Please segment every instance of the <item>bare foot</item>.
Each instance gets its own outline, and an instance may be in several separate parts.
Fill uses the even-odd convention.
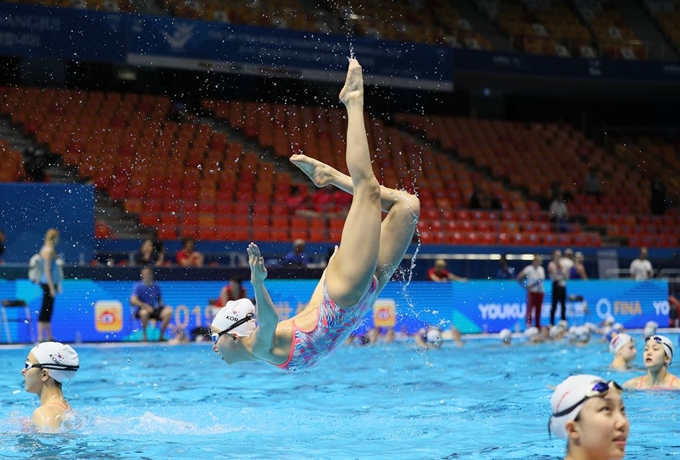
[[[355,100],[359,100],[363,98],[363,84],[362,69],[357,60],[355,59],[349,58],[349,65],[345,84],[340,93],[339,97],[342,103],[346,106],[351,102]]]
[[[317,160],[302,154],[295,154],[290,157],[290,161],[305,173],[312,181],[319,188],[326,186],[332,182],[334,168],[331,167]]]

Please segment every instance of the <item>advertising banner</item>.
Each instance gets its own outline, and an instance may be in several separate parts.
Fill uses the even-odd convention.
[[[498,332],[504,328],[523,330],[526,313],[525,292],[518,283],[510,281],[471,281],[467,283],[444,284],[428,282],[390,283],[380,295],[375,310],[368,313],[357,333],[363,333],[375,326],[388,327],[392,325],[399,331],[405,331],[411,334],[428,325],[440,326],[443,330],[455,325],[462,333]],[[140,321],[135,319],[129,301],[134,282],[76,280],[65,280],[63,293],[56,297],[52,331],[58,339],[67,342],[112,342],[141,339]],[[627,328],[642,328],[648,320],[667,325],[668,311],[668,283],[664,281],[639,282],[631,281],[574,281],[567,284],[568,294],[583,297],[582,301],[569,302],[567,317],[570,325],[588,322],[599,323],[610,314]],[[209,327],[214,310],[209,301],[219,297],[219,292],[226,282],[193,282],[159,281],[164,305],[173,307],[172,326],[189,332],[198,327]],[[305,308],[317,282],[313,280],[267,280],[267,286],[281,319],[289,318]],[[42,301],[42,289],[28,280],[0,281],[0,299],[22,299],[28,302],[34,328]],[[0,342],[25,342],[29,340],[31,323],[10,321],[0,335]],[[550,309],[550,293],[548,288],[543,307],[542,323],[547,325]],[[8,313],[10,320],[23,313],[23,309]],[[158,337],[157,329],[150,328],[149,338]],[[249,295],[253,293],[251,284],[246,281],[245,286]]]
[[[673,61],[634,61],[607,59],[595,59],[528,55],[528,54],[470,50],[466,49],[456,49],[454,53],[455,66],[457,70],[492,73],[503,73],[519,75],[555,77],[571,79],[658,81],[674,82],[680,80],[680,64]]]
[[[310,79],[314,80],[343,82],[346,74],[347,57],[354,54],[358,56],[363,67],[370,70],[366,74],[367,83],[386,86],[428,90],[451,91],[453,74],[452,49],[411,43],[375,40],[335,34],[312,33],[299,31],[172,18],[162,18],[147,16],[132,16],[130,20],[127,61],[132,64],[243,74]]]
[[[122,14],[65,8],[53,8],[34,5],[18,4],[2,2],[0,6],[0,54],[7,55],[60,59],[78,61],[125,62],[126,17]]]

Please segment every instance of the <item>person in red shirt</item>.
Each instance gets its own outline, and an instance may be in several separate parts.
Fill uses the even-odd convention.
[[[455,281],[466,282],[469,280],[466,278],[457,276],[449,272],[446,268],[446,263],[443,259],[439,259],[435,261],[434,267],[428,270],[428,279],[435,282],[444,282]]]
[[[223,287],[220,293],[220,307],[224,307],[228,301],[232,301],[244,298],[247,298],[247,292],[242,285],[242,281],[237,278],[231,278],[230,282],[227,286]]]
[[[286,202],[289,212],[291,215],[308,213],[311,209],[310,208],[309,197],[306,188],[303,188],[297,185],[293,185],[291,188],[291,193],[289,197]]]
[[[202,253],[195,251],[195,240],[192,238],[186,238],[182,240],[183,246],[181,250],[177,252],[176,259],[179,266],[184,267],[202,267],[204,263],[204,257]]]

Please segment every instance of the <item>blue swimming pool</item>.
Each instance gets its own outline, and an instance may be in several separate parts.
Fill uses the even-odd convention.
[[[114,346],[75,346],[81,357],[81,371],[64,392],[77,412],[78,427],[63,434],[37,434],[25,429],[23,424],[37,404],[37,397],[24,392],[20,371],[30,347],[0,349],[0,391],[3,395],[0,418],[0,458],[163,458],[201,459],[210,458],[289,459],[407,458],[412,459],[563,459],[565,441],[547,438],[549,388],[571,373],[591,372],[623,381],[643,371],[611,374],[606,369],[611,357],[604,343],[592,343],[583,349],[561,344],[499,346],[496,340],[468,340],[462,350],[447,342],[441,350],[421,351],[412,342],[364,347],[346,346],[308,374],[289,376],[271,366],[250,362],[227,368],[205,344],[169,346],[118,345]],[[680,392],[629,392],[624,396],[632,426],[627,459],[680,458]],[[670,371],[680,375],[680,364],[674,363]],[[643,345],[637,340],[639,363]]]

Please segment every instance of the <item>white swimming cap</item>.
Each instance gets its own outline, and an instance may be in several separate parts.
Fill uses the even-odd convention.
[[[670,366],[672,363],[674,351],[673,345],[670,339],[665,336],[659,335],[653,335],[644,341],[652,340],[661,344],[665,350],[665,354],[670,358],[668,365]]]
[[[552,414],[556,414],[569,408],[583,400],[598,382],[605,382],[599,377],[594,375],[582,374],[569,377],[557,386],[550,400]],[[549,427],[551,432],[561,439],[567,439],[567,434],[565,426],[567,422],[572,421],[577,417],[583,405],[587,401],[584,401],[569,412],[559,417],[551,416],[549,423]]]
[[[576,328],[575,333],[575,339],[579,342],[585,342],[589,340],[590,338],[590,332],[588,328],[584,326],[580,326]]]
[[[551,326],[549,332],[550,337],[554,339],[558,337],[558,335],[564,331],[565,330],[561,327],[559,326]]]
[[[611,339],[609,348],[610,352],[615,354],[625,345],[629,342],[633,342],[633,338],[629,334],[623,333],[618,333],[613,335],[612,339]]]
[[[499,336],[500,339],[505,342],[509,342],[510,341],[512,337],[512,333],[510,329],[505,328],[500,331]]]
[[[255,307],[251,301],[247,299],[240,299],[235,301],[228,301],[226,305],[217,313],[212,322],[212,326],[222,331],[226,330],[236,322],[243,319],[249,314],[255,314]],[[242,337],[250,336],[256,328],[254,319],[240,325],[231,331],[235,334]]]
[[[441,331],[437,328],[435,328],[431,327],[427,329],[426,335],[426,339],[428,343],[434,343],[441,342],[442,340]]]
[[[611,315],[607,315],[605,319],[604,324],[609,325],[610,325],[614,324],[615,320],[615,318]]]
[[[613,329],[616,331],[622,331],[625,329],[623,325],[622,324],[617,322],[612,325],[612,329]]]
[[[656,334],[656,330],[658,329],[651,327],[645,327],[642,334],[644,339],[645,339]]]
[[[587,322],[582,325],[586,327],[587,327],[592,334],[598,330],[598,326],[591,322]]]
[[[39,364],[46,365],[44,368],[55,381],[61,383],[74,377],[79,367],[79,359],[77,354],[71,346],[56,342],[44,342],[35,346],[31,351]]]
[[[540,334],[540,330],[536,327],[530,327],[525,330],[524,333],[525,336],[530,339],[535,337],[539,335]]]

